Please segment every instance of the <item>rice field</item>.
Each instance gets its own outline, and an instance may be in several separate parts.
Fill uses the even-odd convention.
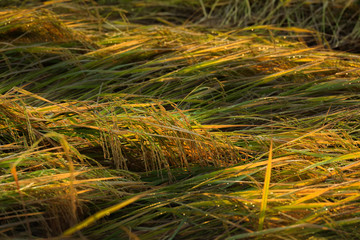
[[[33,1],[0,1],[0,239],[170,239],[297,239],[315,240],[360,239],[360,106],[359,3],[355,1],[289,1],[161,0],[151,1],[75,0]]]

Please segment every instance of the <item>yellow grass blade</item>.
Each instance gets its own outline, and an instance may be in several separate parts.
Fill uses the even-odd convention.
[[[293,205],[296,205],[311,199],[313,199],[319,196],[333,188],[335,187],[328,187],[330,188],[320,189],[319,189],[312,193],[304,197],[300,198],[293,203]]]
[[[104,216],[107,216],[116,211],[134,202],[147,195],[151,191],[148,191],[141,194],[139,194],[133,197],[113,206],[107,208],[98,212],[91,216],[87,218],[78,224],[68,229],[63,233],[61,237],[71,236],[71,235],[80,230],[88,226]]]
[[[271,139],[269,154],[269,155],[266,172],[265,176],[263,192],[261,206],[260,213],[258,230],[260,231],[264,228],[263,227],[265,216],[267,205],[269,190],[270,181],[271,177],[272,160],[273,148],[273,140]]]
[[[355,153],[346,154],[341,156],[326,160],[319,162],[318,162],[307,167],[301,170],[302,172],[307,170],[310,169],[323,165],[336,162],[341,161],[352,159],[356,159],[360,158],[360,152],[353,152]]]
[[[69,108],[65,106],[54,102],[40,96],[36,94],[30,92],[24,89],[18,87],[14,87],[14,90],[23,94],[26,96],[30,96],[37,99],[45,102],[50,103],[57,106],[62,107],[65,109],[83,116],[83,114],[73,109]]]

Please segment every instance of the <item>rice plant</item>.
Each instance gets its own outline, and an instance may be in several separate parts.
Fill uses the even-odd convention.
[[[332,51],[356,36],[356,27],[344,27],[345,16],[352,25],[358,5],[355,1],[348,1],[340,8],[340,1],[265,1],[268,8],[260,8],[261,1],[112,1],[58,1],[3,2],[0,14],[0,173],[0,234],[3,239],[62,239],[66,238],[99,239],[359,239],[359,214],[360,104],[359,91],[360,57],[354,52]],[[322,12],[309,20],[307,15]],[[315,38],[317,45],[310,41],[308,37]]]

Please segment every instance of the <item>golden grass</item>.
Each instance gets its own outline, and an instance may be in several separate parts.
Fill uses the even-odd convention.
[[[1,56],[0,67],[0,203],[0,235],[5,238],[27,237],[48,238],[65,236],[94,239],[247,239],[251,238],[274,239],[357,239],[360,235],[356,228],[359,222],[359,136],[359,55],[327,50],[320,46],[308,47],[302,42],[289,39],[295,36],[301,41],[302,35],[316,31],[290,27],[262,25],[230,30],[207,29],[200,25],[178,26],[165,17],[161,21],[174,26],[142,25],[127,22],[140,20],[132,15],[118,19],[101,16],[110,8],[88,2],[51,1],[33,8],[5,10],[0,13]],[[203,23],[223,10],[227,3],[219,0],[214,6],[207,1],[200,1],[200,8],[205,17]],[[158,7],[165,2],[135,1],[138,6]]]

